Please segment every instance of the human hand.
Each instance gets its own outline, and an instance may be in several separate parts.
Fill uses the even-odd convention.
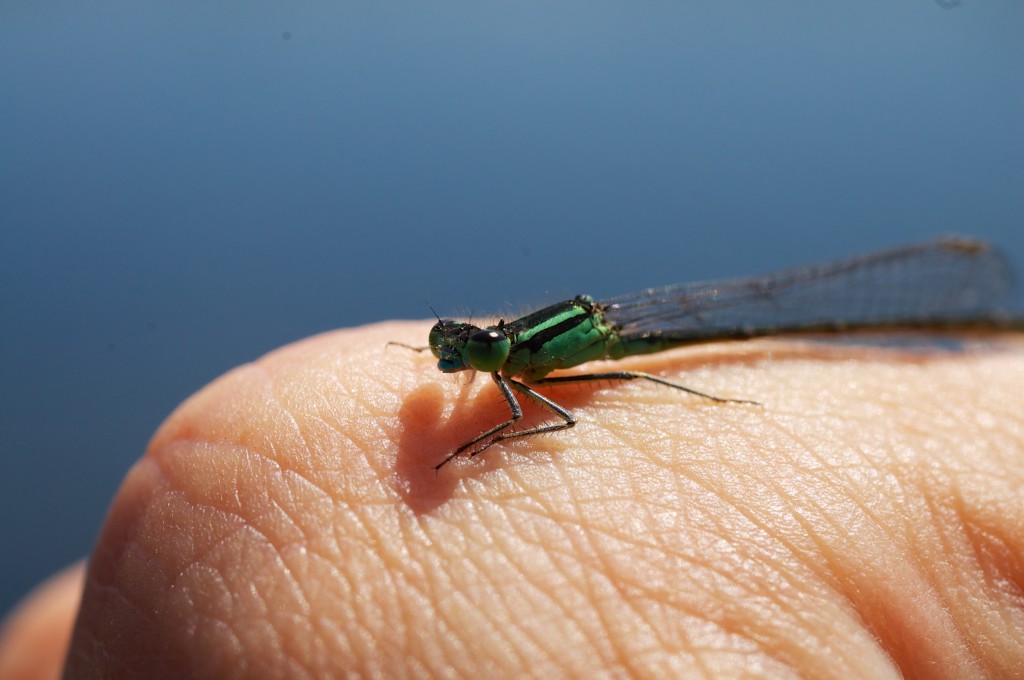
[[[648,371],[719,396],[754,399],[764,406],[714,404],[651,384],[542,388],[579,417],[574,430],[498,444],[470,462],[459,458],[436,474],[432,467],[462,442],[507,417],[507,406],[488,379],[467,385],[436,372],[431,357],[384,346],[388,340],[422,343],[424,324],[394,323],[316,336],[235,370],[192,397],[169,418],[123,483],[92,557],[65,677],[328,677],[341,675],[638,676],[978,677],[1019,675],[1024,667],[1024,342],[1017,335],[982,336],[996,346],[958,353],[771,340],[709,345],[620,361],[614,367]],[[13,652],[9,643],[0,654],[0,670]],[[533,423],[545,414],[524,405]],[[14,620],[5,640],[22,630]]]

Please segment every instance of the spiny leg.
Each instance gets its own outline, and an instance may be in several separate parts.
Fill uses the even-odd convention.
[[[606,380],[627,380],[644,379],[679,390],[719,403],[735,403],[761,405],[760,402],[750,400],[723,398],[680,385],[648,373],[628,371],[563,376],[547,377],[533,381],[533,384],[557,384],[587,382]]]
[[[435,472],[445,465],[464,451],[485,439],[511,426],[522,417],[522,411],[520,406],[505,380],[498,372],[490,373],[492,380],[496,383],[506,400],[513,416],[508,420],[495,426],[460,446],[440,463],[435,466]],[[485,449],[499,439],[496,438],[477,451],[469,455],[473,456]]]
[[[568,429],[573,427],[576,423],[574,415],[568,410],[522,383],[510,378],[506,379],[515,390],[532,400],[552,411],[562,418],[566,422],[550,425],[544,425],[524,430],[501,433],[496,436],[484,446],[472,452],[470,458],[477,455],[499,441]]]

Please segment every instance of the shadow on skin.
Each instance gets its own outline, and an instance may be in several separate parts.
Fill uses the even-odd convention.
[[[427,513],[448,500],[460,479],[483,475],[504,465],[501,452],[505,446],[523,446],[518,442],[503,442],[470,459],[463,453],[438,470],[434,468],[461,445],[493,425],[510,418],[508,405],[488,378],[488,385],[470,398],[468,386],[463,389],[448,418],[444,417],[443,390],[436,384],[427,384],[413,390],[403,401],[398,413],[399,427],[398,451],[395,469],[398,480],[396,490],[415,513]],[[591,401],[594,389],[577,386],[573,389],[567,386],[545,390],[560,404],[572,410]],[[544,421],[551,413],[528,400],[522,399],[524,417],[517,426],[522,427]],[[531,459],[549,458],[548,448],[528,445]],[[520,442],[535,442],[537,437],[527,437]]]

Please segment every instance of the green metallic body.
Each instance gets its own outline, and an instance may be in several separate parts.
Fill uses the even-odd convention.
[[[512,342],[508,358],[501,370],[502,374],[509,377],[520,376],[529,383],[542,378],[554,370],[568,368],[596,360],[621,357],[617,333],[605,320],[600,308],[589,297],[582,296],[554,305],[503,326],[506,334]]]

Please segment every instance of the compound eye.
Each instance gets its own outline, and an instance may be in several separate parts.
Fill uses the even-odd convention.
[[[466,344],[466,353],[472,368],[482,371],[493,372],[500,370],[507,360],[510,350],[510,341],[502,332],[492,329],[476,331],[470,335]]]

